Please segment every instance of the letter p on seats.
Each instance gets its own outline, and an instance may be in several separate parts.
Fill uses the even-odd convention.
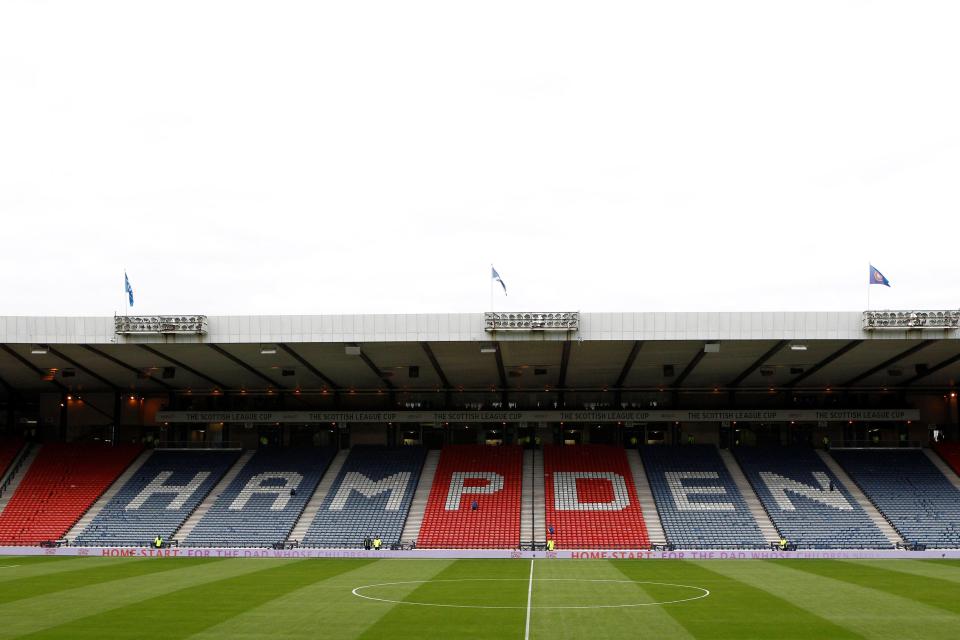
[[[488,495],[496,493],[502,490],[504,486],[504,479],[502,475],[492,472],[476,471],[478,472],[452,472],[450,485],[445,503],[445,511],[455,511],[459,509],[463,495]],[[466,484],[471,481],[470,485]]]

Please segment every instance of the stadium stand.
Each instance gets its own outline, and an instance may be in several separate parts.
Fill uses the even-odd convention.
[[[112,546],[149,544],[157,535],[169,539],[239,456],[239,451],[197,451],[157,450],[76,539],[77,544]]]
[[[935,445],[934,449],[940,456],[950,467],[954,472],[960,475],[960,443],[950,443],[940,442]]]
[[[333,451],[328,449],[308,449],[292,450],[273,449],[259,451],[251,458],[185,540],[188,546],[253,547],[269,547],[285,541],[333,457]]]
[[[2,479],[8,468],[23,448],[24,442],[20,439],[2,439],[0,442],[0,479]]]
[[[388,546],[399,542],[426,451],[418,447],[406,447],[394,449],[378,446],[357,446],[352,449],[335,481],[301,542],[303,546],[347,548],[361,548],[365,537],[378,537]]]
[[[557,548],[650,548],[650,542],[626,456],[622,448],[604,445],[546,445],[544,451],[547,538],[555,541]],[[549,533],[549,527],[554,527],[554,534]]]
[[[917,543],[936,548],[954,548],[960,546],[960,493],[920,450],[834,450],[832,454],[864,492],[908,543]]]
[[[725,548],[764,548],[766,542],[754,518],[714,446],[709,445],[642,447],[641,454],[662,524],[669,543],[678,547],[694,549]]]
[[[775,525],[788,542],[800,548],[892,548],[891,544],[849,492],[812,449],[793,447],[762,448],[742,447],[735,450],[737,459]]]
[[[0,517],[0,544],[32,545],[60,539],[83,514],[139,454],[141,447],[133,445],[105,446],[99,443],[52,443],[43,445]]]
[[[417,542],[417,547],[430,548],[518,548],[520,541],[523,451],[520,446],[450,445],[442,450]]]

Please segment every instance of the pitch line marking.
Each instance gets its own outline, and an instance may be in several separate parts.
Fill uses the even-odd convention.
[[[536,606],[528,605],[530,610],[587,609],[610,609],[652,606],[690,602],[708,597],[711,593],[708,589],[690,585],[645,581],[602,579],[554,578],[538,578],[534,581],[555,582],[614,583],[640,585],[644,584],[675,587],[696,590],[702,593],[693,597],[674,600],[643,603],[608,605],[580,605]],[[363,585],[356,587],[351,591],[352,595],[368,600],[393,604],[450,608],[479,609],[527,609],[523,606],[467,605],[415,602],[379,598],[358,593],[362,590],[378,587],[413,584],[470,582],[525,581],[521,578],[478,578],[474,579],[458,579],[403,581]]]
[[[530,571],[528,589],[528,593],[526,611],[525,636],[524,635],[525,640],[529,640],[530,632],[531,609],[532,597],[532,590],[534,570],[534,559],[531,557],[530,567]]]
[[[20,565],[8,565],[6,566],[0,566],[0,569],[5,568],[16,568],[22,566]]]

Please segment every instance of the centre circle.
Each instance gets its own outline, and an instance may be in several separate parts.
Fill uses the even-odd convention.
[[[533,578],[532,583],[544,583],[548,590],[553,582],[559,587],[550,594],[552,600],[558,600],[558,594],[577,597],[577,593],[572,594],[559,583],[578,583],[586,587],[582,592],[585,599],[601,599],[606,600],[593,604],[568,604],[532,605],[528,609],[542,610],[553,609],[612,609],[674,604],[694,601],[708,597],[711,592],[707,589],[691,585],[646,581],[603,579],[554,578]],[[493,583],[524,583],[524,588],[530,581],[526,578],[465,578],[391,582],[357,586],[350,592],[355,596],[368,600],[394,604],[451,608],[478,609],[527,609],[528,605],[498,605],[481,603],[485,592],[478,593],[480,585],[487,585],[488,589],[498,589]],[[431,598],[411,600],[401,596],[391,596],[389,591],[413,586],[436,585],[448,596],[454,583],[473,583],[478,585],[463,594],[467,600],[472,595],[481,602],[449,602],[435,601]],[[645,592],[650,590],[660,593],[655,597]],[[642,595],[652,599],[640,601]],[[639,587],[644,593],[638,593],[634,587]]]

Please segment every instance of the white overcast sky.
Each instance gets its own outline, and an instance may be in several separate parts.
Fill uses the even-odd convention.
[[[481,311],[489,308],[491,262],[507,282],[510,296],[494,298],[498,310],[863,310],[870,260],[894,283],[871,291],[874,308],[957,308],[960,304],[960,2],[850,0],[589,2],[259,1],[3,0],[0,4],[0,314],[109,315],[121,308],[125,267],[136,291],[135,312],[228,314]]]

